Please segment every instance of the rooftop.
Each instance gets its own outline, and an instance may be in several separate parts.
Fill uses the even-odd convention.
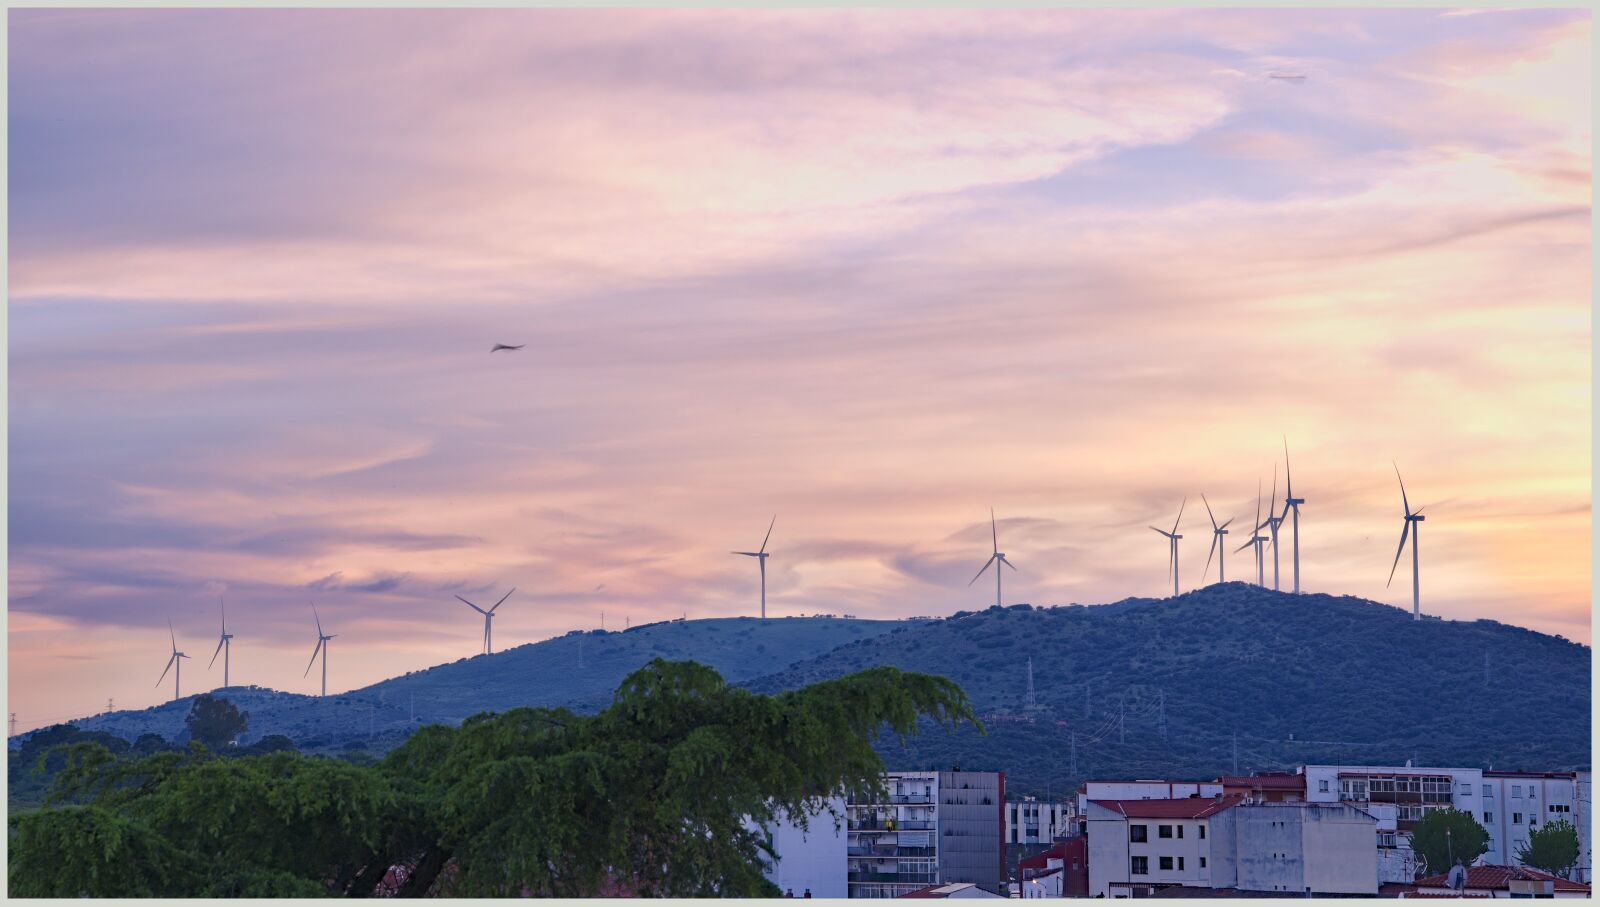
[[[1242,802],[1244,797],[1237,795],[1231,797],[1133,800],[1090,800],[1092,804],[1111,810],[1129,818],[1180,818],[1195,819],[1204,818],[1232,807]]]
[[[1552,881],[1555,891],[1590,892],[1589,886],[1567,880],[1533,868],[1507,865],[1485,865],[1468,868],[1465,888],[1469,889],[1508,890],[1511,880]],[[1416,883],[1418,888],[1449,888],[1447,875],[1440,874],[1421,879]]]

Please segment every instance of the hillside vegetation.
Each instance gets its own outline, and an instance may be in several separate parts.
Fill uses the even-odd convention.
[[[961,684],[985,719],[987,734],[925,735],[883,751],[889,764],[909,768],[947,766],[1005,769],[1010,790],[1042,794],[1070,789],[1085,777],[1214,776],[1237,767],[1241,770],[1279,768],[1307,762],[1435,765],[1568,770],[1590,766],[1590,649],[1570,641],[1491,621],[1413,621],[1409,612],[1359,598],[1279,593],[1231,582],[1160,600],[1133,599],[1100,607],[992,608],[850,644],[749,684],[758,691],[785,689],[879,664],[940,674]],[[1027,659],[1033,657],[1037,710],[1026,711]],[[1074,737],[1078,772],[1072,773]]]

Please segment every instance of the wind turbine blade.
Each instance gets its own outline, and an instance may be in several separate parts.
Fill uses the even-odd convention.
[[[1214,529],[1221,528],[1217,526],[1214,515],[1209,507],[1209,504],[1204,495],[1202,495],[1202,498],[1207,510],[1208,516],[1213,525]]]
[[[168,672],[170,671],[173,664],[177,659],[177,654],[175,650],[173,654],[170,658],[160,678],[154,686],[159,687]]]
[[[1153,526],[1148,527],[1165,537],[1171,538],[1173,534],[1165,531]]]
[[[169,635],[171,638],[173,652],[177,652],[175,638],[175,633],[173,629],[172,623],[169,616]]]
[[[1255,539],[1251,538],[1253,539],[1248,540],[1237,549],[1236,550],[1236,554],[1250,547],[1255,543]]]
[[[1292,474],[1290,466],[1289,454],[1285,435],[1284,439],[1285,461],[1286,491],[1286,498],[1293,498],[1292,489]]]
[[[221,608],[221,620],[222,634],[226,635],[225,612],[225,602],[222,596],[219,595],[219,604]]]
[[[1256,529],[1259,529],[1261,496],[1260,495],[1261,489],[1259,479],[1258,480],[1258,499],[1255,517],[1254,518],[1257,524]]]
[[[760,553],[756,552],[738,551],[733,551],[729,553],[733,553],[739,555],[750,556],[755,557],[759,557]]]
[[[1386,588],[1391,584],[1398,565],[1399,559],[1403,553],[1409,532],[1410,522],[1408,519],[1404,524],[1402,535],[1397,552],[1394,563],[1391,570],[1391,576],[1386,584]]]
[[[985,564],[969,583],[969,587],[975,583],[976,579],[980,578],[996,558],[993,554],[990,559],[987,560]]]
[[[1394,463],[1395,469],[1402,493],[1403,506],[1407,516],[1412,515],[1412,511],[1410,511],[1402,479],[1398,470],[1397,464]]]
[[[993,547],[993,552],[998,553],[997,530],[993,508],[991,506],[991,523]]]
[[[1422,506],[1424,507],[1419,507],[1417,511],[1413,512],[1412,516],[1417,516],[1421,515],[1427,505]]]
[[[315,608],[313,603],[312,605],[313,609],[319,636],[320,637],[324,635],[323,630],[320,625],[320,617]]]
[[[1176,534],[1176,531],[1180,522],[1183,511],[1186,504],[1186,496],[1180,506],[1180,510],[1173,527],[1172,534]]]
[[[214,652],[213,657],[208,664],[208,669],[215,664],[214,663],[215,659],[221,651],[226,640],[224,639],[219,639],[219,643],[217,648]]]
[[[317,656],[322,649],[326,638],[319,636],[319,640],[314,650],[307,668],[303,677],[309,675],[309,671],[315,663]]]
[[[1208,558],[1205,569],[1202,576],[1202,583],[1205,579],[1208,574],[1210,564],[1214,556],[1220,537],[1219,535],[1214,534],[1212,544],[1208,552]]]
[[[770,540],[770,536],[774,525],[775,525],[775,514],[774,516],[769,524],[769,529],[758,552],[764,553],[766,544]]]
[[[516,591],[515,586],[493,606],[489,610],[490,614],[501,605],[510,595]]]
[[[454,596],[462,602],[467,604],[480,614],[485,614],[486,612],[478,606],[458,595]],[[319,627],[319,636],[320,634],[320,625]]]
[[[1230,518],[1221,525],[1218,529],[1225,529],[1233,522],[1234,518]]]
[[[999,558],[1000,562],[1006,566],[1016,571],[1018,570],[1008,559],[1004,558]]]
[[[1274,462],[1274,479],[1271,494],[1268,499],[1269,507],[1268,512],[1270,517],[1272,503],[1276,501],[1276,492],[1277,464]]]

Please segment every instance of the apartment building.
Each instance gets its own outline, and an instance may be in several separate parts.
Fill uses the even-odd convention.
[[[806,817],[804,825],[796,818],[781,812],[763,831],[775,857],[763,858],[763,874],[782,891],[791,891],[800,898],[809,890],[814,898],[843,898],[847,896],[847,852],[846,805],[843,797],[834,797],[825,803],[820,813]]]
[[[1321,895],[1374,895],[1379,889],[1373,816],[1351,805],[1296,802],[1256,802],[1245,796],[1218,796],[1168,800],[1090,800],[1086,808],[1088,891],[1090,897],[1149,897],[1170,886],[1224,890],[1241,894],[1287,892]]]
[[[1005,845],[1028,844],[1051,844],[1056,838],[1067,836],[1072,830],[1072,821],[1076,812],[1074,802],[1041,801],[1031,797],[1025,797],[1020,800],[1007,802],[1005,806],[1006,835]]]
[[[869,799],[882,802],[851,802],[847,804],[847,874],[848,898],[898,897],[935,886],[968,882],[995,894],[1003,893],[1006,879],[1004,777],[1003,772],[949,771],[888,772],[885,776],[885,794]]]
[[[1147,779],[1143,780],[1093,780],[1084,782],[1077,791],[1077,813],[1080,818],[1086,814],[1088,802],[1093,799],[1108,800],[1179,799],[1196,796],[1213,797],[1224,794],[1223,783],[1212,781],[1179,781]]]
[[[1527,842],[1529,833],[1537,828],[1562,819],[1573,824],[1578,832],[1580,843],[1580,865],[1576,880],[1585,881],[1589,879],[1591,822],[1587,773],[1489,771],[1482,772],[1481,801],[1484,809],[1480,820],[1489,833],[1489,849],[1482,858],[1486,864],[1518,865],[1517,854]]]

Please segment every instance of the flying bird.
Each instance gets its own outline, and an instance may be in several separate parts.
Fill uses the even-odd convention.
[[[511,345],[496,343],[491,350],[491,354],[502,350],[513,351],[520,350],[524,348],[527,344]]]

